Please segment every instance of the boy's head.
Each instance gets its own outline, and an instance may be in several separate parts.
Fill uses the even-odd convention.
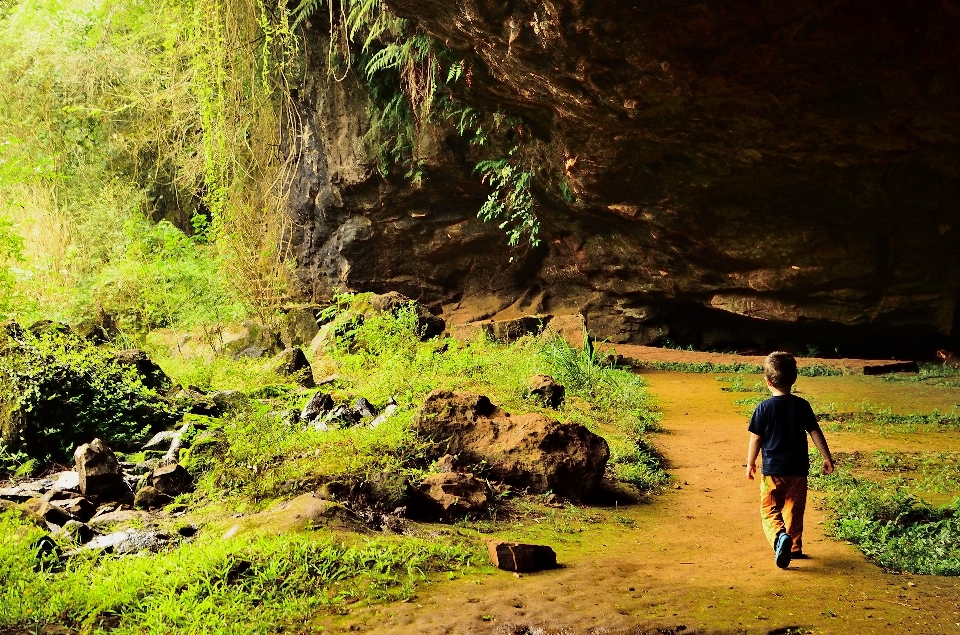
[[[773,387],[782,392],[788,392],[797,379],[797,365],[795,357],[791,354],[786,352],[778,351],[772,353],[767,356],[764,362],[764,374],[766,378]]]

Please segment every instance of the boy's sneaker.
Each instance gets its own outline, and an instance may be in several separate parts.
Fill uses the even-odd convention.
[[[775,555],[775,560],[777,567],[784,569],[789,566],[791,559],[792,540],[786,532],[780,532],[775,539],[774,543]]]

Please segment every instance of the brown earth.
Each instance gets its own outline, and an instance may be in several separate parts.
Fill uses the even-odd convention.
[[[796,561],[786,571],[777,569],[759,526],[756,484],[743,479],[747,421],[742,408],[732,402],[743,394],[723,392],[716,376],[653,372],[644,375],[662,405],[664,433],[655,436],[655,443],[665,456],[679,489],[670,489],[647,504],[603,510],[580,510],[585,518],[597,513],[604,522],[580,524],[580,531],[543,522],[504,528],[491,537],[543,542],[556,548],[562,569],[518,577],[488,568],[462,578],[425,585],[410,602],[354,610],[347,616],[322,618],[320,624],[331,631],[358,630],[381,634],[428,634],[537,632],[590,633],[624,633],[656,627],[723,633],[787,633],[791,627],[807,633],[947,633],[960,631],[960,592],[956,579],[884,573],[851,545],[824,537],[821,511],[813,505],[806,522],[805,548],[811,559]],[[881,382],[876,378],[832,377],[804,384],[807,396],[841,388],[853,378]],[[863,435],[827,435],[834,451],[851,451],[861,446]],[[866,438],[869,447],[899,448],[909,435]],[[937,437],[955,446],[958,433],[938,433]],[[899,385],[890,396],[910,393],[916,385]]]

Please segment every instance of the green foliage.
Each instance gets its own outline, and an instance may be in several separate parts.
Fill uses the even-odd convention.
[[[834,475],[818,477],[811,480],[811,486],[828,492],[827,503],[831,513],[829,529],[835,537],[852,542],[869,558],[886,569],[893,571],[935,575],[960,575],[960,518],[956,518],[957,504],[937,509],[932,508],[895,485],[881,484],[853,476],[847,470],[839,470]]]
[[[423,400],[435,388],[481,393],[510,412],[537,412],[583,424],[608,438],[613,454],[610,466],[613,475],[646,488],[654,488],[665,479],[659,460],[646,444],[645,433],[657,429],[659,414],[638,376],[611,367],[598,357],[536,338],[525,338],[507,345],[480,338],[465,344],[454,340],[420,342],[416,310],[408,305],[392,313],[367,313],[362,321],[357,318],[365,304],[365,297],[339,296],[339,303],[323,317],[343,326],[336,343],[324,356],[313,360],[314,366],[335,371],[339,378],[329,389],[337,403],[351,402],[362,395],[380,408],[392,399],[399,407],[398,413],[374,430],[362,426],[318,432],[290,415],[303,407],[306,395],[272,389],[270,400],[253,399],[222,422],[213,463],[205,460],[196,472],[203,472],[199,488],[211,494],[226,490],[258,501],[323,482],[336,481],[352,486],[364,486],[385,476],[416,479],[428,468],[427,445],[414,434],[412,423]],[[527,396],[529,377],[543,373],[567,382],[570,397],[560,412],[549,410]],[[181,381],[200,372],[188,373],[164,362],[170,373]],[[231,389],[229,374],[222,374],[208,385]],[[250,383],[248,393],[257,396]],[[580,354],[580,362],[570,360]]]
[[[7,451],[19,451],[42,463],[70,461],[75,446],[99,437],[120,448],[142,440],[152,431],[164,428],[177,421],[183,415],[143,383],[135,368],[119,364],[108,350],[99,348],[76,336],[51,333],[36,338],[27,332],[19,341],[9,343],[4,355],[0,356],[0,371],[5,389],[0,399],[8,416],[20,417],[18,440]]]
[[[51,623],[87,632],[104,629],[103,622],[108,620],[110,633],[177,632],[204,633],[274,633],[280,628],[304,628],[311,615],[319,611],[338,612],[357,600],[382,601],[410,598],[417,584],[433,572],[461,570],[479,559],[475,548],[443,540],[381,539],[349,545],[329,535],[296,534],[227,541],[215,537],[179,546],[160,554],[134,558],[83,556],[72,557],[63,571],[54,573],[39,566],[45,559],[33,544],[42,533],[5,513],[0,518],[0,628],[31,632]]]
[[[732,373],[763,374],[763,369],[760,365],[739,362],[731,363],[699,362],[674,362],[643,360],[637,363],[639,369],[644,369],[703,374],[712,373]]]
[[[165,327],[186,328],[201,324],[215,324],[243,319],[248,310],[230,288],[213,252],[189,238],[167,221],[152,224],[142,219],[130,219],[125,226],[127,240],[124,252],[107,263],[85,286],[81,307],[72,313],[80,315],[91,314],[97,306],[115,318],[121,330],[139,332]]]
[[[960,387],[960,368],[953,368],[946,364],[938,363],[920,362],[918,373],[892,373],[879,376],[882,381],[901,383],[923,383],[947,387]]]
[[[507,232],[509,245],[516,246],[524,235],[528,236],[529,243],[533,248],[539,245],[539,222],[535,213],[536,204],[531,190],[532,172],[523,169],[511,160],[516,154],[512,150],[509,158],[480,161],[474,170],[483,174],[483,182],[489,184],[493,189],[478,213],[478,217],[485,222],[499,221],[499,227]]]
[[[37,2],[18,2],[0,22],[0,75],[5,89],[0,96],[0,216],[8,219],[22,239],[22,260],[14,276],[22,299],[15,312],[22,320],[41,315],[69,319],[73,292],[124,249],[124,224],[149,212],[181,214],[195,202],[198,178],[191,170],[196,143],[185,61],[191,50],[180,27],[180,8],[169,3],[117,2],[110,0],[80,0],[66,3],[44,0]],[[0,253],[9,245],[7,227],[0,231]]]
[[[480,146],[490,143],[492,133],[500,130],[516,137],[522,122],[501,112],[489,113],[461,104],[450,88],[461,82],[470,83],[478,60],[449,50],[439,42],[388,11],[379,0],[346,0],[338,5],[322,0],[303,0],[292,12],[294,28],[326,6],[330,27],[329,70],[334,79],[344,79],[355,64],[366,81],[371,100],[370,129],[365,140],[378,158],[381,172],[388,176],[392,165],[403,165],[406,177],[418,184],[424,178],[416,148],[425,123],[452,120],[456,131],[473,145]],[[507,232],[510,245],[516,246],[525,235],[533,248],[538,245],[539,222],[535,214],[536,202],[532,188],[534,171],[521,167],[519,146],[514,143],[504,158],[479,161],[475,169],[493,189],[477,215],[484,222],[494,221]],[[573,200],[569,185],[563,182],[560,198]],[[533,139],[530,135],[519,134],[522,139]]]

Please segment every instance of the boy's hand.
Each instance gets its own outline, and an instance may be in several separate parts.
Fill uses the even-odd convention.
[[[835,471],[833,460],[828,458],[823,460],[822,474],[827,475],[831,474]]]
[[[755,463],[747,466],[746,471],[746,478],[749,480],[754,480],[754,476],[757,468]]]

